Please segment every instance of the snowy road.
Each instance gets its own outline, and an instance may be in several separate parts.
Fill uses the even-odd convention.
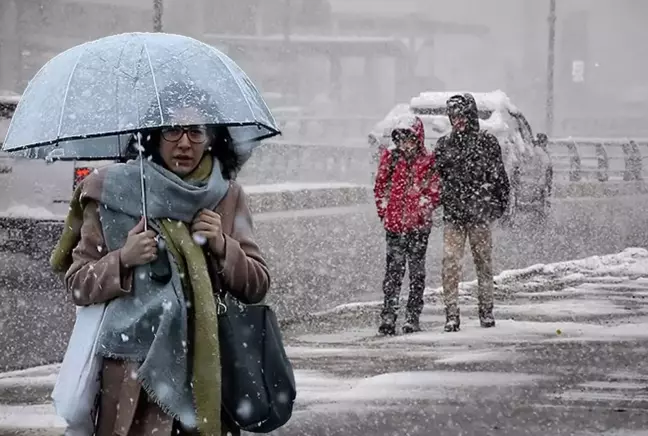
[[[464,321],[462,331],[456,334],[441,333],[443,319],[437,291],[430,290],[423,318],[425,333],[385,339],[375,337],[376,304],[344,306],[290,328],[291,346],[289,350],[298,368],[310,368],[299,373],[301,385],[298,413],[288,427],[276,435],[400,434],[409,435],[648,435],[648,289],[648,251],[629,250],[621,254],[560,264],[540,266],[502,274],[498,284],[498,294],[504,301],[497,306],[498,328],[490,330],[479,329],[471,290],[475,285],[468,284],[462,293]]]
[[[423,436],[433,435],[582,436],[648,436],[648,254],[644,249],[629,249],[620,254],[549,265],[540,265],[501,274],[497,281],[498,304],[496,308],[498,327],[489,330],[479,329],[475,314],[474,283],[463,284],[461,295],[463,314],[462,332],[451,334],[441,333],[443,319],[436,289],[428,290],[422,333],[385,339],[375,336],[376,302],[351,304],[318,314],[286,329],[288,352],[295,366],[299,392],[294,418],[285,428],[273,433],[277,436],[392,435]],[[0,434],[62,434],[61,423],[52,416],[51,406],[9,406],[0,410]],[[37,373],[0,378],[0,394],[10,387],[53,383],[52,371],[42,370]]]

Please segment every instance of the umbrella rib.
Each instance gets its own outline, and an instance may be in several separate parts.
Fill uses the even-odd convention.
[[[68,78],[67,84],[64,95],[63,100],[61,107],[61,112],[59,121],[59,125],[57,131],[57,139],[60,138],[61,133],[64,114],[65,109],[69,92],[74,74],[79,64],[81,59],[86,52],[88,47],[90,43],[86,43],[83,48],[72,69]]]
[[[161,104],[160,95],[154,70],[153,71],[152,60],[146,43],[144,40],[143,44],[144,50],[145,50],[151,73],[155,94],[157,100],[159,113],[160,117],[160,124],[164,124],[164,119]]]

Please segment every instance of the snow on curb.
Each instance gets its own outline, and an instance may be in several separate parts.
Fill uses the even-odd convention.
[[[0,373],[0,393],[22,388],[27,388],[39,390],[53,390],[60,367],[60,364],[53,364],[30,368],[22,370]],[[0,426],[2,425],[0,420]]]
[[[65,429],[66,425],[65,421],[56,415],[53,405],[46,405],[14,405],[8,406],[6,405],[0,406],[0,432],[3,429],[10,429],[13,431],[21,430],[54,429]]]
[[[53,374],[57,374],[60,368],[60,364],[53,364],[49,365],[46,365],[28,368],[26,369],[0,373],[0,380],[13,378],[14,379],[31,377],[46,376]]]
[[[614,277],[635,278],[648,276],[648,250],[641,248],[628,248],[619,253],[600,256],[593,256],[581,259],[547,264],[538,264],[520,269],[508,270],[502,272],[494,278],[496,286],[503,286],[524,281],[546,281],[552,279],[556,280],[561,278],[576,282],[584,282],[587,278],[600,277]],[[318,318],[335,314],[374,309],[382,306],[383,301],[370,301],[368,302],[357,302],[342,304],[329,309],[310,314],[307,318]],[[477,280],[460,283],[460,291],[465,295],[467,291],[477,286]],[[432,296],[441,295],[443,288],[427,289],[424,296]]]

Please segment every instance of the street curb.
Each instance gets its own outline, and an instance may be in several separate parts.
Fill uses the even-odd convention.
[[[54,387],[60,364],[53,364],[13,371],[0,374],[0,404],[7,405],[26,405],[49,403],[51,399],[50,395]],[[0,428],[2,428],[2,423],[0,420]]]
[[[64,436],[65,429],[61,428],[20,428],[10,427],[4,428],[0,425],[0,436]]]

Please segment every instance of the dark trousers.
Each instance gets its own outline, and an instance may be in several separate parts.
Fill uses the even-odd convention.
[[[418,320],[423,308],[423,297],[425,286],[425,261],[430,229],[426,229],[405,233],[398,233],[386,232],[386,270],[383,284],[384,300],[384,306],[381,314],[383,318],[388,317],[395,317],[398,311],[401,288],[407,264],[409,270],[410,284],[410,291],[407,306],[407,320]]]

